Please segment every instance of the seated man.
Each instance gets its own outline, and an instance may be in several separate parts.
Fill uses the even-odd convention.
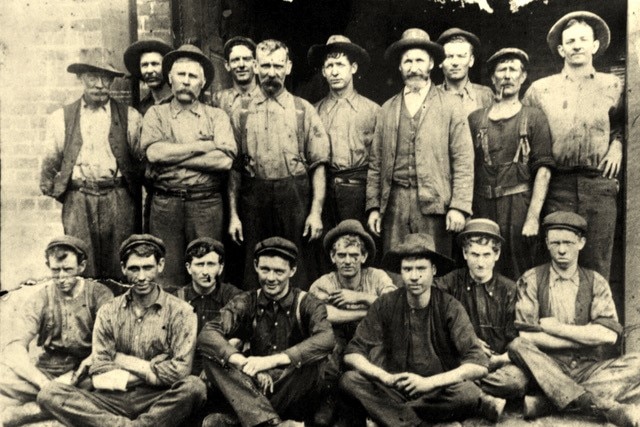
[[[348,219],[341,222],[327,233],[323,241],[325,252],[330,256],[331,262],[335,265],[336,271],[323,275],[311,285],[309,292],[326,303],[327,318],[333,327],[336,343],[324,374],[327,387],[325,399],[315,417],[315,423],[319,425],[331,425],[336,403],[336,390],[338,381],[343,372],[342,361],[344,350],[351,339],[360,320],[365,316],[370,305],[381,295],[396,289],[390,277],[382,270],[371,267],[364,267],[367,261],[375,259],[376,248],[374,241],[358,220]]]
[[[432,237],[425,234],[410,234],[385,256],[384,264],[391,270],[401,272],[405,287],[379,297],[359,325],[355,335],[345,351],[345,363],[355,370],[344,373],[339,386],[359,401],[373,421],[385,426],[418,426],[424,421],[437,422],[479,414],[492,421],[496,421],[504,405],[504,401],[485,394],[473,381],[486,375],[489,362],[462,305],[451,296],[432,286],[434,276],[439,272],[444,272],[454,264],[452,260],[436,252]],[[371,362],[370,351],[379,346],[383,357],[381,367]]]
[[[69,385],[53,382],[46,385],[38,395],[38,402],[64,424],[70,426],[147,426],[162,427],[177,426],[206,399],[206,387],[200,379],[190,375],[196,339],[197,321],[191,305],[163,291],[155,280],[164,267],[165,246],[161,239],[148,234],[134,234],[122,243],[119,253],[123,273],[132,289],[107,304],[99,311],[93,336],[93,363],[90,370],[95,391],[91,392]]]
[[[91,337],[97,310],[114,296],[109,289],[96,281],[80,277],[86,268],[89,251],[85,242],[73,236],[64,236],[51,240],[45,251],[46,263],[51,273],[51,278],[34,290],[26,304],[13,305],[12,325],[3,325],[2,334],[7,334],[7,343],[0,360],[0,407],[5,409],[0,418],[0,425],[13,426],[51,418],[49,414],[42,411],[36,401],[37,394],[44,386],[54,380],[77,384],[82,379],[85,370],[91,362]],[[34,366],[29,355],[29,345],[37,335],[37,346],[43,350]]]
[[[468,220],[464,229],[458,236],[459,244],[462,248],[467,267],[455,270],[442,277],[436,279],[436,285],[456,298],[464,307],[485,352],[490,361],[489,368],[490,374],[479,381],[480,388],[487,393],[502,398],[516,398],[524,396],[528,380],[526,374],[510,362],[507,352],[507,345],[519,335],[514,325],[514,317],[516,297],[516,287],[513,281],[493,271],[501,253],[501,246],[504,242],[498,224],[491,220],[483,218]]]
[[[219,319],[206,324],[198,338],[199,348],[205,357],[204,364],[207,377],[224,395],[236,414],[242,426],[279,425],[296,405],[303,406],[309,404],[309,396],[320,389],[323,364],[335,345],[331,325],[328,321],[325,306],[313,296],[289,285],[290,279],[295,274],[298,250],[293,243],[280,237],[271,237],[260,242],[255,246],[254,263],[260,285],[259,289],[245,292],[237,296],[221,310]],[[232,423],[229,417],[224,414],[212,414],[205,419],[203,426],[217,426]],[[250,344],[249,354],[245,356],[226,340],[230,338],[238,338]]]
[[[520,331],[520,337],[513,340],[509,346],[510,359],[528,373],[537,383],[547,398],[529,396],[525,397],[525,417],[534,418],[556,408],[561,410],[570,408],[604,415],[609,422],[621,426],[639,426],[640,420],[640,354],[634,353],[613,359],[606,359],[605,350],[618,341],[622,332],[608,283],[598,272],[581,267],[578,263],[579,254],[586,244],[587,221],[573,212],[557,211],[545,217],[542,225],[546,233],[546,243],[552,261],[529,270],[518,280],[515,324]]]

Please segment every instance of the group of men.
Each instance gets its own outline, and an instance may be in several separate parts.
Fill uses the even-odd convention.
[[[41,191],[63,203],[64,236],[49,243],[45,256],[52,276],[18,317],[23,325],[14,329],[1,359],[9,374],[0,378],[0,398],[12,405],[2,416],[5,426],[52,416],[67,425],[293,425],[302,418],[319,425],[357,425],[366,419],[383,426],[418,425],[478,416],[498,422],[508,398],[524,398],[524,417],[534,418],[555,410],[576,409],[603,417],[620,426],[639,426],[640,355],[630,354],[612,360],[605,350],[617,343],[622,333],[608,284],[616,211],[617,176],[622,161],[622,137],[619,124],[622,86],[616,76],[596,72],[591,61],[609,45],[610,29],[599,16],[577,11],[562,17],[548,32],[548,46],[565,60],[562,73],[534,82],[521,103],[519,94],[529,66],[529,55],[517,48],[501,48],[486,61],[494,90],[469,82],[468,72],[479,55],[480,39],[458,27],[445,31],[435,43],[423,29],[410,28],[386,50],[385,59],[398,64],[405,88],[381,107],[354,91],[353,76],[369,65],[369,53],[340,34],[310,48],[307,60],[325,76],[331,92],[315,106],[287,91],[284,84],[292,68],[286,45],[276,40],[229,39],[223,50],[234,87],[212,94],[212,106],[199,100],[215,74],[211,61],[194,45],[174,49],[157,39],[135,42],[124,54],[126,69],[150,88],[138,112],[110,98],[109,88],[120,72],[103,61],[86,59],[67,68],[84,83],[84,96],[49,117]],[[223,282],[224,264],[232,266],[229,254],[245,247],[242,267],[224,277],[242,288]],[[44,352],[34,366],[28,359],[28,344],[36,337]],[[326,272],[317,257],[316,242],[321,241],[334,271]],[[432,84],[429,72],[438,64],[446,77],[441,87]],[[452,272],[457,247],[467,266]],[[544,262],[537,244],[542,239],[549,253]],[[374,236],[380,239],[384,255],[380,264]],[[106,279],[111,289],[82,276]]]

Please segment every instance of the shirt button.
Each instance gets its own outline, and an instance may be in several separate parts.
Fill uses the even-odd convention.
[[[275,321],[274,326],[277,326],[278,324],[278,322],[276,322]]]
[[[489,295],[492,296],[493,296],[493,292],[489,292]]]
[[[203,314],[202,319],[205,319],[205,316]]]
[[[273,348],[274,350],[277,349],[277,346],[274,345]]]
[[[142,318],[138,318],[137,321],[139,324],[142,320]]]

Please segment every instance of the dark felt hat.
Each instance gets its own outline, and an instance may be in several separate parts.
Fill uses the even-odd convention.
[[[246,46],[253,52],[255,57],[256,43],[251,39],[246,37],[240,36],[236,36],[231,38],[224,44],[223,51],[224,59],[228,61],[230,53],[232,48],[238,45],[242,45]]]
[[[214,75],[214,66],[210,59],[196,46],[189,44],[185,44],[176,49],[166,54],[163,59],[162,69],[165,80],[169,82],[169,73],[175,61],[180,58],[189,58],[201,64],[203,68],[206,82],[203,87],[203,92],[212,83]]]
[[[219,241],[215,239],[208,237],[202,237],[191,241],[188,245],[185,252],[189,252],[190,249],[198,245],[203,244],[207,245],[213,248],[213,251],[217,253],[220,257],[224,257],[225,253],[224,245]]]
[[[137,246],[143,244],[149,244],[156,247],[160,252],[162,257],[164,257],[166,253],[166,248],[164,242],[159,238],[150,234],[133,234],[124,241],[122,243],[119,250],[119,255],[121,259],[126,251],[132,247]]]
[[[505,241],[501,234],[499,225],[495,222],[486,218],[475,218],[467,221],[463,230],[463,231],[458,234],[457,239],[458,243],[461,245],[464,238],[468,236],[485,236],[493,238],[499,241],[504,245]]]
[[[455,262],[450,258],[436,251],[435,244],[432,236],[422,233],[408,234],[404,240],[389,251],[383,258],[383,267],[387,270],[398,273],[400,273],[401,262],[403,258],[421,256],[425,256],[430,259],[437,269],[437,276],[440,276],[452,270],[455,266]]]
[[[125,50],[123,57],[125,66],[130,74],[134,77],[141,79],[142,77],[140,70],[140,59],[142,54],[150,52],[157,52],[164,57],[168,53],[174,48],[159,39],[151,38],[150,39],[140,40],[133,43]]]
[[[256,259],[263,254],[276,254],[294,262],[297,260],[298,253],[298,249],[294,243],[281,237],[275,236],[277,237],[271,237],[263,240],[256,245],[254,251],[254,258]]]
[[[545,230],[554,229],[566,229],[581,235],[585,234],[587,230],[587,222],[585,218],[576,213],[565,211],[557,211],[548,215],[543,219],[542,226]]]
[[[89,248],[87,244],[82,240],[74,236],[65,235],[54,238],[48,243],[45,252],[52,248],[59,246],[69,247],[73,249],[77,252],[82,253],[85,259],[89,256]]]
[[[517,48],[510,47],[501,49],[494,53],[487,61],[487,67],[491,75],[500,59],[507,58],[516,58],[520,60],[527,70],[529,62],[529,57],[527,53],[522,50]]]
[[[123,77],[124,73],[114,67],[112,63],[105,57],[105,50],[97,48],[95,49],[82,49],[79,54],[79,60],[71,64],[67,67],[67,71],[71,73],[78,74],[89,72],[105,73],[114,77]]]
[[[375,259],[376,249],[375,243],[370,234],[366,232],[360,221],[353,219],[348,219],[342,221],[335,227],[328,232],[323,240],[324,251],[329,254],[335,241],[341,236],[349,234],[356,235],[363,239],[364,243],[365,243],[368,254],[367,260],[370,261]]]
[[[385,60],[397,62],[401,54],[405,52],[406,50],[416,48],[425,50],[433,57],[435,62],[438,63],[444,59],[444,51],[442,46],[432,41],[431,40],[427,32],[418,28],[410,28],[403,32],[401,39],[391,44],[386,50],[384,56]]]
[[[308,52],[307,57],[309,65],[315,68],[321,68],[328,53],[335,52],[343,52],[347,54],[352,61],[358,63],[359,66],[366,67],[370,61],[370,57],[366,50],[354,43],[352,43],[350,39],[342,35],[331,35],[325,44],[312,45]]]
[[[609,46],[611,37],[611,33],[608,25],[601,17],[591,12],[585,11],[576,11],[567,14],[560,18],[552,27],[548,33],[547,38],[547,42],[550,49],[554,54],[559,54],[556,47],[562,44],[562,34],[565,29],[568,22],[573,19],[585,21],[593,28],[595,39],[599,41],[600,45],[594,56],[602,54]]]
[[[462,37],[468,41],[473,47],[474,52],[475,56],[480,54],[481,44],[480,39],[474,34],[470,32],[455,27],[445,30],[440,36],[437,41],[437,43],[443,46],[450,40],[455,37]]]

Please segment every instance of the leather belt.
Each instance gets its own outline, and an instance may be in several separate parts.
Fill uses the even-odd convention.
[[[154,187],[153,191],[154,195],[165,197],[173,197],[191,201],[208,199],[214,197],[220,193],[220,189],[217,187],[210,187],[198,189],[165,189],[157,187]]]
[[[392,184],[405,188],[409,188],[414,187],[415,189],[418,185],[417,186],[417,182],[415,179],[405,180],[400,180],[394,179]]]
[[[332,179],[334,184],[345,184],[362,185],[366,185],[366,180],[362,179],[347,178],[337,177],[333,177]]]
[[[116,188],[122,188],[127,186],[125,181],[122,177],[118,177],[111,180],[99,181],[82,180],[78,179],[72,179],[70,182],[70,190],[85,190],[98,191],[111,189]]]
[[[476,193],[482,196],[487,199],[494,199],[502,197],[507,196],[513,195],[525,192],[530,190],[530,185],[527,183],[522,183],[514,186],[506,187],[498,186],[494,187],[490,186],[482,186],[476,189]]]

